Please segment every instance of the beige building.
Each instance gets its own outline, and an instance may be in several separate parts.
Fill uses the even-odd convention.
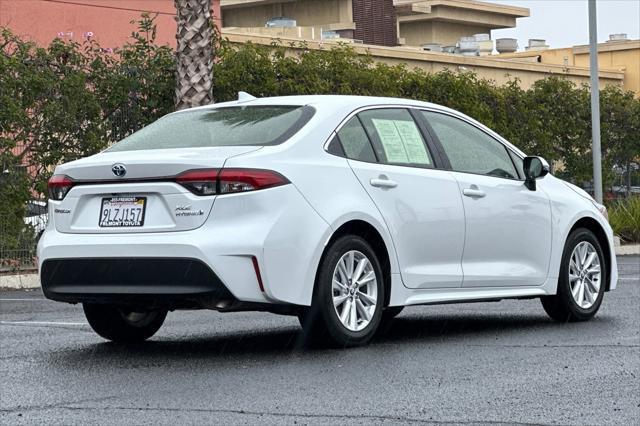
[[[493,80],[499,85],[515,78],[519,79],[521,87],[528,88],[536,81],[552,75],[562,76],[578,84],[588,84],[590,77],[588,67],[568,66],[553,64],[543,64],[528,60],[510,59],[501,59],[496,55],[487,57],[459,55],[425,51],[419,48],[402,46],[396,47],[356,44],[352,46],[356,52],[370,55],[376,61],[386,63],[390,65],[405,64],[408,68],[419,68],[429,72],[436,72],[447,69],[454,71],[468,71],[475,72],[480,77]],[[258,44],[271,45],[274,40],[271,36],[250,34],[240,32],[224,31],[223,36],[233,43],[239,44],[249,42]],[[614,85],[623,86],[625,75],[623,71],[601,69],[599,74],[601,86]],[[287,49],[288,53],[294,55],[303,48],[295,46],[295,42],[299,39],[284,37],[277,38]],[[326,49],[331,47],[334,41],[306,40],[305,44],[308,49]]]
[[[282,35],[302,38],[321,39],[326,32],[335,32],[340,37],[366,43],[372,42],[359,29],[366,31],[367,27],[374,25],[377,33],[389,33],[390,39],[383,45],[402,45],[419,46],[430,43],[437,43],[443,45],[454,45],[462,37],[472,36],[479,33],[490,33],[492,29],[510,28],[515,27],[517,18],[529,16],[529,9],[471,0],[250,0],[221,0],[223,27],[246,32],[269,35]],[[266,28],[267,21],[275,17],[286,17],[295,19],[297,25],[290,27]]]
[[[399,44],[414,46],[419,46],[429,43],[436,43],[444,46],[449,45],[455,45],[461,37],[468,37],[477,34],[490,34],[490,30],[516,27],[516,18],[529,17],[529,9],[499,4],[478,1],[458,0],[431,0],[427,1],[405,0],[394,0],[397,17],[399,38]]]
[[[470,52],[466,55],[422,50],[424,45],[448,46],[450,52],[456,44],[461,48],[462,37],[487,36],[495,29],[515,27],[517,19],[529,17],[529,9],[473,0],[221,0],[223,29],[224,36],[237,43],[250,41],[269,45],[277,38],[285,45],[294,45],[298,41],[304,40],[309,48],[323,49],[335,42],[352,43],[357,52],[371,55],[375,60],[394,65],[400,63],[432,72],[448,69],[456,71],[472,71],[499,84],[514,78],[519,79],[523,88],[528,88],[537,80],[553,75],[563,76],[578,84],[589,84],[589,69],[588,46],[561,49],[539,50],[530,49],[525,52],[499,55],[493,54],[493,40],[480,41],[489,47],[486,51]],[[599,48],[601,86],[617,85],[640,94],[640,41],[603,43]],[[272,27],[266,24],[275,18],[281,18]],[[298,49],[289,47],[290,55]]]
[[[598,45],[598,60],[600,69],[617,70],[624,74],[624,80],[623,85],[624,89],[633,91],[640,97],[640,40],[612,40]],[[582,45],[566,48],[538,50],[498,55],[497,58],[506,58],[519,61],[528,60],[539,64],[558,65],[569,67],[584,67],[589,68],[589,45]]]

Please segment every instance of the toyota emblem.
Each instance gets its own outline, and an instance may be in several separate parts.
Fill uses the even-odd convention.
[[[115,176],[119,177],[123,177],[125,176],[127,172],[125,166],[122,164],[114,164],[112,167],[112,171]]]

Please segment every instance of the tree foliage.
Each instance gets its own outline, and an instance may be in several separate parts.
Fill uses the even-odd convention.
[[[25,200],[44,192],[46,181],[56,164],[93,154],[174,109],[176,56],[170,47],[156,45],[154,16],[144,15],[137,21],[129,43],[114,51],[102,49],[95,41],[82,44],[54,40],[46,49],[20,39],[7,29],[0,30],[0,143],[2,215],[21,217]],[[320,50],[309,49],[304,43],[286,46],[278,43],[268,46],[250,44],[237,45],[215,37],[217,57],[213,67],[215,100],[222,101],[235,99],[238,91],[245,91],[259,97],[304,94],[342,94],[402,97],[437,103],[459,110],[492,128],[529,154],[543,156],[556,167],[556,174],[580,184],[589,183],[591,175],[591,140],[589,90],[568,80],[552,76],[538,81],[529,89],[523,90],[516,78],[501,86],[472,73],[447,70],[430,74],[422,70],[375,62],[371,56],[358,54],[346,44]],[[601,94],[603,169],[606,182],[612,183],[614,170],[626,174],[640,163],[640,99],[617,87],[606,87]]]

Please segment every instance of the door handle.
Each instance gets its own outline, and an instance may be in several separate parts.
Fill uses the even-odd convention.
[[[370,185],[375,187],[386,188],[395,188],[398,184],[394,181],[386,178],[382,179],[379,179],[373,178],[371,179],[370,180]]]
[[[469,188],[467,188],[463,189],[463,195],[470,197],[477,198],[482,198],[486,196],[486,193],[478,188],[476,185],[473,185]]]

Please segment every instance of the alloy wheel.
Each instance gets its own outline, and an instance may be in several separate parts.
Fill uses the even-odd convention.
[[[572,295],[574,300],[579,307],[584,309],[588,309],[593,306],[597,299],[601,288],[601,273],[600,260],[597,252],[594,246],[588,241],[581,241],[574,249],[569,261],[569,281]]]
[[[332,282],[332,292],[334,308],[342,325],[350,331],[360,331],[366,328],[370,322],[375,312],[377,304],[377,278],[371,261],[360,251],[352,250],[344,254],[339,260],[334,270]]]

